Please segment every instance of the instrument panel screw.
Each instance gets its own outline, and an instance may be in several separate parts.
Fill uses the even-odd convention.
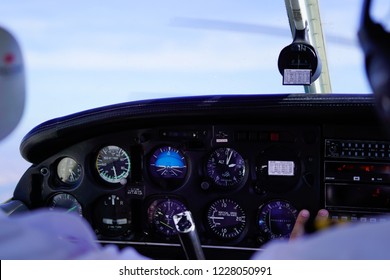
[[[48,168],[46,167],[42,167],[40,170],[41,175],[46,176],[50,174],[48,173],[50,173]]]

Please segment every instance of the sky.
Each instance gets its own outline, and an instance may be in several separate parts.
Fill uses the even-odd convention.
[[[13,33],[20,43],[25,60],[27,101],[23,118],[14,132],[0,143],[0,202],[10,197],[17,182],[30,164],[20,156],[19,146],[24,136],[35,126],[47,120],[95,107],[136,100],[176,96],[214,94],[251,93],[295,93],[304,92],[301,87],[282,86],[282,79],[277,68],[277,59],[281,49],[292,42],[283,0],[202,0],[190,1],[168,0],[163,1],[149,0],[77,1],[73,0],[61,1],[38,0],[32,1],[15,0],[2,2],[0,9],[0,25]],[[370,93],[363,67],[363,57],[357,43],[343,44],[331,38],[340,37],[348,41],[355,41],[362,0],[319,0],[321,16],[325,37],[333,93]],[[272,35],[260,32],[239,32],[235,30],[217,30],[205,24],[197,28],[184,26],[181,19],[203,19],[224,21],[232,24],[263,25],[284,29],[286,33]]]

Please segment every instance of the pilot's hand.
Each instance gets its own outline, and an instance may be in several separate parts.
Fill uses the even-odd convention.
[[[308,210],[304,209],[299,212],[299,213],[296,221],[290,236],[290,240],[293,240],[305,234],[305,227],[310,217],[310,213]],[[329,213],[326,209],[320,209],[317,214],[314,220],[314,223],[319,225],[323,224],[327,224]]]

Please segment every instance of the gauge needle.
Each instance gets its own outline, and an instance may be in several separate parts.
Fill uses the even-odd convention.
[[[171,229],[173,229],[173,227],[168,224],[164,222],[160,221],[160,225],[161,224]]]
[[[71,212],[75,210],[77,207],[78,206],[75,206],[71,207],[71,208],[67,210],[67,212]]]
[[[74,180],[75,176],[75,174],[70,168],[69,171],[69,178],[72,180]]]
[[[226,162],[226,166],[227,164],[230,168],[229,163],[233,153],[233,151],[230,151],[229,155],[228,156]]]
[[[114,165],[112,168],[112,169],[114,173],[114,178],[117,178],[117,175],[116,170]]]
[[[223,220],[226,218],[222,217],[209,216],[208,218],[210,219],[217,220]]]
[[[268,214],[268,218],[269,228],[272,233],[272,228],[271,215],[271,211],[269,211]]]

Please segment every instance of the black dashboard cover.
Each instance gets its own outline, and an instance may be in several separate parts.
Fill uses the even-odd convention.
[[[133,128],[149,126],[157,126],[162,123],[168,121],[178,124],[185,124],[189,122],[204,123],[212,120],[216,123],[221,122],[237,123],[250,122],[255,123],[260,121],[264,123],[280,122],[289,123],[331,122],[335,123],[369,121],[377,118],[374,95],[369,94],[246,94],[244,95],[215,95],[182,97],[137,101],[117,104],[88,110],[50,120],[39,125],[32,129],[23,139],[20,146],[21,155],[31,163],[38,163],[52,154],[66,147],[78,142],[103,133],[107,133],[125,128]]]

